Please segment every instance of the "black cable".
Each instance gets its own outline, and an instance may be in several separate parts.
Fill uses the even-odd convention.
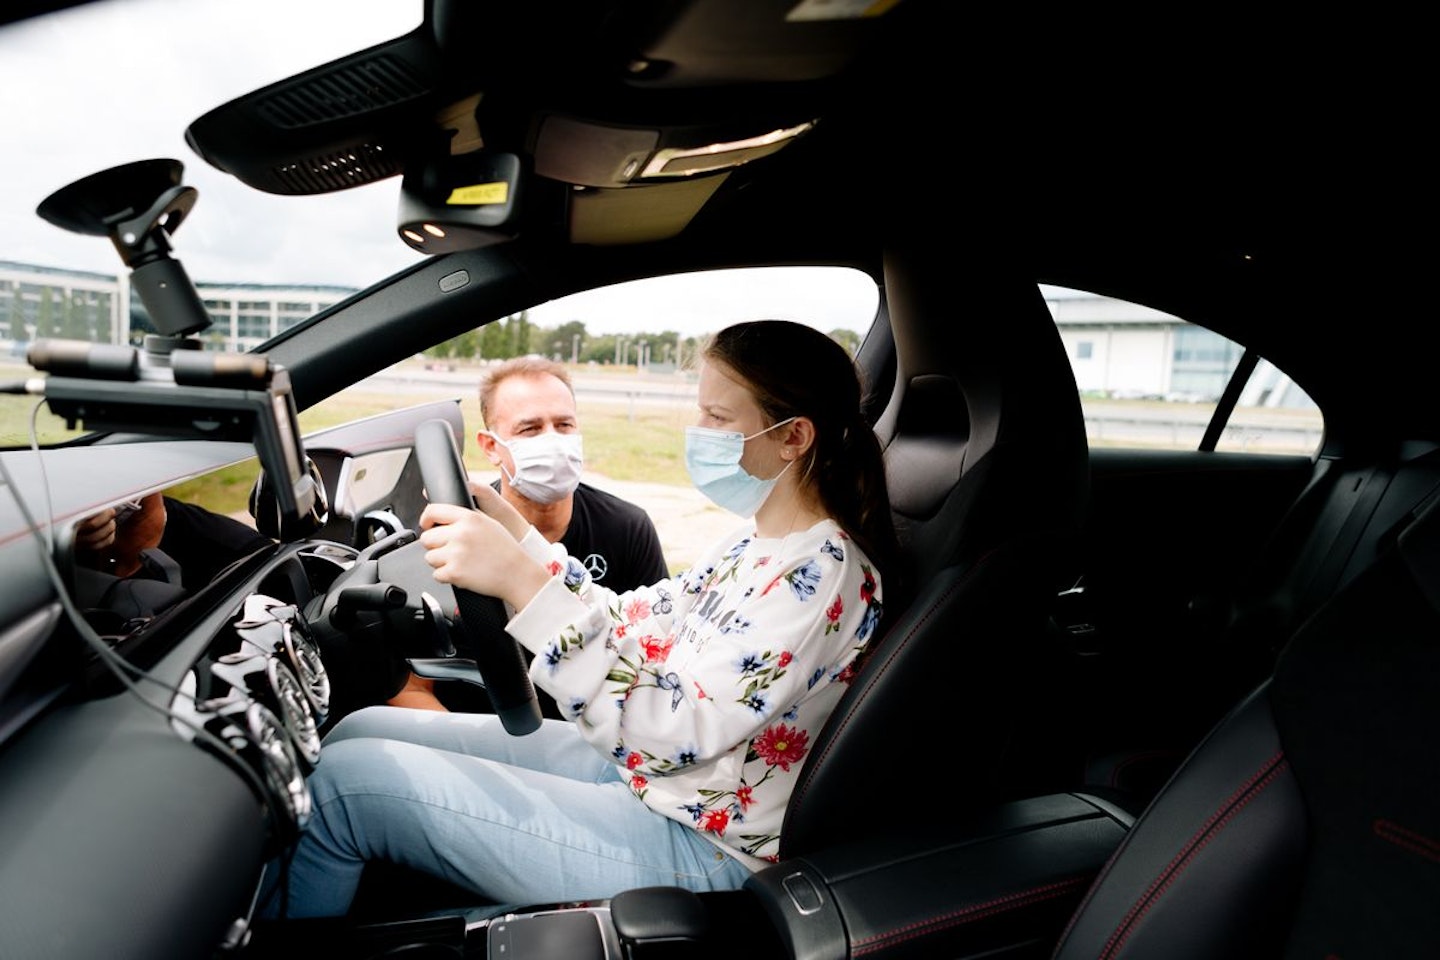
[[[240,771],[276,823],[283,824],[287,818],[257,772],[226,742],[203,727],[176,713],[167,705],[153,702],[142,693],[136,681],[143,680],[159,686],[174,698],[183,697],[194,703],[194,696],[138,667],[116,654],[92,627],[75,605],[54,558],[53,509],[43,455],[38,443],[38,411],[45,402],[43,398],[32,409],[30,421],[31,448],[37,457],[46,514],[51,517],[51,523],[43,527],[36,521],[2,457],[0,457],[0,477],[11,490],[24,519],[41,548],[41,559],[62,606],[78,633],[113,674],[142,705],[191,730],[197,739],[207,744]]]

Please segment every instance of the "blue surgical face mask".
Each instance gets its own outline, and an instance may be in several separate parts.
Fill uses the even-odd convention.
[[[796,418],[792,417],[747,437],[737,431],[726,431],[694,426],[685,428],[685,456],[687,469],[695,487],[718,506],[743,517],[754,517],[782,475],[793,464],[793,460],[773,478],[762,480],[747,473],[741,465],[745,442],[784,425]]]

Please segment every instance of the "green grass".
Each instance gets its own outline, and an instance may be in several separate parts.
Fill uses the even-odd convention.
[[[693,422],[693,404],[666,406],[629,405],[614,401],[581,402],[578,409],[584,445],[586,470],[621,481],[641,481],[680,485],[689,483],[683,460],[683,427]],[[454,399],[454,392],[396,394],[349,390],[300,414],[302,432],[309,433],[403,407],[432,401]],[[462,397],[460,405],[467,431],[463,452],[466,464],[471,470],[486,471],[494,468],[481,454],[473,436],[481,424],[477,397]]]
[[[689,483],[683,460],[683,427],[694,422],[694,402],[632,404],[618,400],[581,401],[579,409],[587,472],[624,482],[639,481],[682,486]],[[301,431],[308,433],[425,402],[456,399],[454,386],[413,392],[351,389],[300,414]],[[177,494],[222,512],[243,511],[258,468],[253,459],[176,487]],[[36,397],[0,395],[0,446],[29,447],[31,413],[37,402]],[[467,433],[464,448],[465,463],[473,471],[490,471],[492,466],[481,454],[473,436],[480,424],[478,400],[472,389],[459,397]],[[83,430],[71,430],[42,406],[35,422],[41,444],[61,442],[84,434]],[[33,372],[29,367],[0,364],[0,379],[22,379]],[[1133,441],[1092,440],[1094,446],[1140,446]],[[1106,406],[1131,408],[1146,405],[1142,402],[1108,402]]]
[[[581,402],[579,409],[587,471],[617,480],[682,485],[689,483],[683,461],[683,427],[693,422],[693,404],[632,406],[616,401]],[[299,415],[302,432],[309,433],[420,403],[455,397],[454,390],[416,393],[350,390],[331,398]],[[248,496],[259,467],[254,459],[177,486],[171,493],[221,512],[245,511]],[[39,398],[28,396],[0,395],[0,447],[28,447],[31,442],[31,416]],[[473,437],[480,424],[478,400],[472,393],[460,399],[467,432],[464,453],[467,466],[480,472],[494,469],[480,453]],[[36,420],[36,432],[41,445],[65,442],[85,435],[83,428],[71,430],[41,404]],[[29,367],[0,365],[0,379],[23,379],[34,372]]]

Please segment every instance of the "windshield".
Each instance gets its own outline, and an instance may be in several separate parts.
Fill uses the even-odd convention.
[[[0,379],[13,385],[34,373],[26,362],[28,345],[43,336],[107,343],[139,342],[146,324],[122,332],[118,299],[129,296],[127,270],[108,238],[68,232],[37,216],[36,209],[52,193],[90,174],[137,161],[168,157],[184,164],[184,183],[199,191],[194,210],[170,238],[174,255],[211,305],[210,291],[221,287],[239,330],[232,342],[249,349],[264,338],[246,336],[255,319],[244,293],[256,285],[286,285],[293,295],[276,298],[283,328],[422,258],[398,240],[393,229],[399,188],[398,178],[322,197],[280,197],[257,192],[201,160],[183,140],[188,124],[223,102],[303,70],[411,31],[421,22],[422,0],[249,0],[242,4],[220,0],[97,0],[38,18],[0,25],[0,100],[11,146],[0,155],[0,323]],[[77,436],[79,432],[23,396],[0,397],[0,447],[26,446],[33,430],[42,444]]]

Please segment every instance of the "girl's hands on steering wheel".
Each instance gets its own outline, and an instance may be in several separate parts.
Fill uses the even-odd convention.
[[[531,528],[531,524],[517,509],[489,484],[470,481],[468,486],[478,508],[485,514],[499,522],[511,535],[517,541],[521,541]]]
[[[516,535],[506,522],[518,519],[522,526],[519,535],[523,536],[530,526],[515,510],[486,485],[473,485],[481,510],[441,503],[431,503],[421,513],[419,542],[426,548],[424,559],[434,570],[435,580],[478,594],[501,598],[514,610],[522,609],[544,585],[551,574],[520,547]],[[486,510],[486,506],[499,512],[505,520],[497,519]],[[496,503],[508,509],[513,518],[497,507]],[[491,497],[478,493],[481,486]]]

